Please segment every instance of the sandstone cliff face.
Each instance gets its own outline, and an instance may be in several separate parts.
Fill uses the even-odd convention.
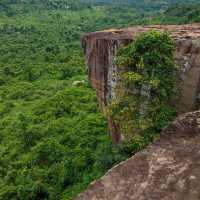
[[[90,185],[87,191],[79,196],[76,200],[200,200],[200,150],[199,146],[200,142],[200,111],[199,111],[181,115],[162,133],[160,139],[159,139],[151,145],[128,160],[111,169],[104,177]]]
[[[175,59],[177,63],[180,67],[180,76],[179,76],[182,81],[180,85],[180,102],[177,102],[180,112],[185,112],[197,109],[198,105],[198,95],[200,91],[200,24],[196,24],[194,25],[183,25],[175,26],[177,25],[163,26],[150,26],[130,28],[118,30],[114,29],[100,32],[96,32],[85,35],[82,40],[82,45],[84,49],[89,72],[89,78],[93,87],[94,87],[97,93],[98,99],[101,105],[105,105],[114,95],[113,89],[116,84],[116,67],[113,63],[118,48],[127,44],[130,43],[137,34],[143,32],[153,29],[161,31],[168,31],[174,39],[176,44],[176,50]]]
[[[192,25],[181,25],[157,26],[159,25],[151,26],[137,27],[118,30],[115,29],[87,34],[82,38],[82,45],[84,49],[87,65],[88,65],[89,77],[91,84],[96,91],[99,102],[102,108],[115,96],[114,88],[115,88],[117,82],[116,75],[116,67],[114,64],[114,58],[119,48],[131,42],[137,34],[153,29],[160,31],[167,31],[170,33],[176,44],[176,48],[175,59],[177,64],[180,68],[179,74],[177,76],[178,83],[177,88],[178,88],[176,97],[174,97],[173,105],[176,107],[179,113],[183,113],[196,110],[200,107],[200,24],[194,24]],[[112,136],[113,142],[119,142],[121,135],[116,124],[112,122],[112,119],[109,119],[109,125]]]

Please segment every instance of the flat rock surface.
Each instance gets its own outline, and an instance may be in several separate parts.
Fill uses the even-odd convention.
[[[137,35],[138,33],[145,32],[148,30],[152,30],[150,29],[161,31],[166,31],[171,33],[172,37],[177,38],[182,38],[180,39],[187,38],[192,38],[197,39],[195,38],[200,38],[200,23],[196,23],[198,24],[177,25],[156,25],[142,26],[138,26],[121,29],[111,29],[95,32],[84,35],[84,38],[88,37],[92,37],[98,39],[131,39]]]
[[[175,120],[168,128],[164,130],[159,139],[142,151],[138,153],[126,161],[114,167],[103,177],[99,180],[91,184],[86,192],[82,193],[76,200],[200,200],[200,110],[182,115]]]

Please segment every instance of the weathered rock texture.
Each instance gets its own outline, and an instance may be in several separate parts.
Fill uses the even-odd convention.
[[[82,38],[82,45],[84,49],[89,72],[89,78],[93,87],[95,88],[99,102],[103,109],[110,100],[115,94],[114,89],[117,83],[116,76],[116,72],[117,68],[114,64],[114,58],[117,52],[118,48],[130,43],[137,34],[153,29],[160,31],[167,31],[170,33],[176,44],[176,48],[175,59],[177,64],[180,68],[180,71],[177,77],[178,81],[176,98],[175,96],[173,104],[181,114],[182,113],[197,110],[200,106],[200,24],[194,24],[192,25],[175,25],[161,26],[157,25],[151,26],[138,27],[116,30],[115,29],[87,34]],[[121,135],[116,124],[112,122],[112,119],[109,119],[109,125],[112,136],[113,142],[118,142]]]
[[[90,185],[87,191],[79,196],[76,200],[200,200],[200,111],[189,113],[181,116],[165,130],[163,132],[160,138],[154,143],[128,160],[111,169],[104,177]]]

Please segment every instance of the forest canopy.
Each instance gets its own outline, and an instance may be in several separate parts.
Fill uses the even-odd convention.
[[[0,0],[0,7],[0,140],[0,200],[49,200],[72,199],[92,181],[101,176],[115,164],[127,158],[138,150],[138,144],[134,145],[121,144],[116,146],[112,145],[108,133],[106,120],[98,107],[95,94],[87,80],[87,71],[84,61],[83,53],[80,47],[80,36],[84,33],[114,27],[115,28],[155,23],[164,24],[168,23],[177,24],[195,22],[200,22],[200,6],[194,3],[199,1],[187,1],[179,0],[175,1],[165,0],[150,1],[144,0],[140,1],[132,0],[123,1],[105,0],[23,0]],[[82,81],[80,85],[74,85],[74,81]]]

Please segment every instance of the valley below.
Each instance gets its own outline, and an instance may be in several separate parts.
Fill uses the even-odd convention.
[[[96,42],[97,36],[89,43],[91,32],[95,32],[102,39],[112,45],[114,40],[122,33],[130,43],[133,39],[133,35],[129,35],[129,27],[145,27],[149,25],[164,25],[169,24],[180,25],[187,28],[178,31],[177,36],[185,40],[180,40],[178,51],[181,57],[177,54],[177,60],[187,68],[188,61],[193,71],[186,77],[187,81],[183,88],[191,93],[182,93],[182,102],[176,101],[175,105],[181,105],[180,114],[197,109],[195,94],[199,92],[196,86],[198,77],[197,69],[199,60],[196,56],[199,50],[197,43],[193,44],[193,40],[199,33],[199,28],[190,29],[188,24],[195,24],[190,26],[198,28],[200,21],[200,7],[199,2],[194,0],[188,1],[179,0],[172,2],[168,0],[152,1],[141,0],[143,1],[132,0],[122,1],[106,0],[102,1],[96,0],[34,0],[28,1],[14,0],[1,0],[0,5],[0,200],[71,200],[75,198],[89,186],[92,181],[97,180],[113,167],[128,159],[133,162],[131,157],[158,138],[162,127],[171,123],[178,113],[170,111],[166,112],[170,117],[165,120],[165,114],[156,126],[156,133],[129,141],[118,139],[113,145],[112,134],[112,126],[103,108],[111,96],[111,87],[106,71],[97,71],[110,66],[102,64],[108,56],[106,46]],[[181,146],[184,142],[178,140],[183,137],[175,131],[176,144]],[[77,199],[88,199],[97,198],[88,193]],[[196,146],[199,138],[197,133],[197,140],[193,142],[194,136],[190,145]],[[98,199],[110,199],[118,197],[103,196]],[[198,112],[192,120],[196,121],[199,116]],[[160,145],[168,145],[168,139]],[[99,191],[98,181],[94,187]],[[190,137],[184,133],[185,140]],[[109,91],[104,87],[109,85]],[[113,60],[115,55],[110,54]],[[94,42],[97,48],[93,48]],[[169,141],[173,140],[169,135]],[[195,132],[198,127],[194,126]],[[156,148],[153,143],[152,149]],[[100,63],[95,63],[99,59]],[[190,80],[195,80],[191,84]],[[178,149],[178,153],[183,151]]]

